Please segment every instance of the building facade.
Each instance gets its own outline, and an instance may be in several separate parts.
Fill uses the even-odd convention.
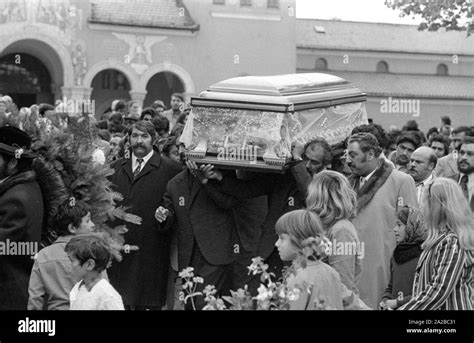
[[[416,120],[423,131],[440,124],[440,117],[446,115],[450,116],[454,126],[467,125],[474,125],[474,36],[466,37],[466,32],[446,32],[442,29],[438,32],[419,32],[416,26],[410,25],[353,22],[334,20],[317,20],[297,19],[297,72],[321,72],[339,76],[353,83],[368,95],[367,110],[369,118],[387,128],[394,124],[401,129],[406,121],[412,119]]]
[[[95,115],[99,118],[115,99],[136,100],[144,107],[159,99],[168,104],[172,92],[183,92],[186,98],[198,94],[217,81],[241,75],[265,75],[291,73],[295,72],[296,58],[294,0],[126,0],[0,0],[0,93],[10,95],[18,106],[29,106],[34,103],[53,103],[64,98],[75,100],[95,100]]]

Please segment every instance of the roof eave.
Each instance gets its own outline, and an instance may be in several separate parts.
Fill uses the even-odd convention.
[[[88,19],[88,23],[93,24],[106,25],[115,26],[141,28],[154,29],[175,30],[186,31],[190,31],[193,33],[199,30],[200,29],[200,25],[199,24],[195,24],[188,26],[184,26],[150,25],[137,24],[125,23],[120,23],[107,21],[103,21],[92,19]]]

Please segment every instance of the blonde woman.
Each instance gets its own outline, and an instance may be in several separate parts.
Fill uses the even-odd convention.
[[[460,187],[452,180],[444,178],[437,178],[427,189],[424,194],[423,212],[429,235],[422,245],[423,251],[417,265],[411,300],[398,310],[473,310],[474,284],[473,276],[474,254],[474,217]]]
[[[339,273],[342,283],[350,290],[358,294],[357,284],[362,268],[361,260],[364,254],[363,245],[360,244],[357,233],[353,225],[349,220],[355,216],[356,208],[356,193],[351,187],[347,178],[338,172],[326,170],[314,175],[313,179],[309,185],[306,203],[308,209],[318,214],[322,222],[326,235],[332,243],[332,249],[331,253],[325,261]]]

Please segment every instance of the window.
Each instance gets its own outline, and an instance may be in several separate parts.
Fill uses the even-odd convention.
[[[437,66],[436,75],[443,76],[447,76],[448,74],[448,67],[444,64],[440,64]]]
[[[387,73],[389,72],[389,68],[388,64],[384,61],[380,61],[379,63],[378,61],[376,68],[376,72],[381,73]]]
[[[316,33],[326,33],[326,31],[324,27],[320,26],[314,26],[313,28]]]
[[[315,66],[315,70],[326,70],[328,69],[327,62],[324,58],[318,58],[316,61]]]
[[[225,0],[213,0],[213,4],[218,5],[225,5]]]
[[[252,1],[250,0],[240,0],[240,6],[243,7],[248,7],[252,6]]]
[[[279,7],[279,0],[267,0],[267,8],[271,8],[278,9]]]

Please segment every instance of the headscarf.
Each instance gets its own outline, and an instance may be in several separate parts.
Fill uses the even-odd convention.
[[[394,251],[393,256],[394,259],[397,264],[403,264],[420,256],[422,251],[421,245],[427,236],[427,231],[424,225],[424,221],[422,213],[419,209],[406,205],[398,212],[398,219],[405,224],[405,236],[402,242],[398,243]]]
[[[398,213],[398,217],[401,222],[405,224],[405,236],[404,240],[399,243],[410,244],[421,244],[427,237],[427,231],[424,225],[424,220],[422,212],[418,209],[409,205],[405,205],[402,209],[404,210]],[[408,212],[406,211],[408,208]]]

